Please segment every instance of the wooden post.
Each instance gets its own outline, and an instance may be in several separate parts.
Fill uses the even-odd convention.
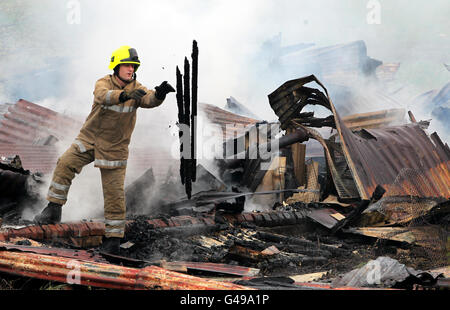
[[[305,163],[306,145],[301,143],[296,143],[291,145],[291,149],[294,167],[294,173],[297,180],[299,184],[299,186],[305,185]]]

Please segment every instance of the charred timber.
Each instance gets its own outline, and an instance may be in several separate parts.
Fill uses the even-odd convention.
[[[378,185],[375,189],[370,200],[362,200],[357,208],[350,213],[346,218],[340,221],[332,228],[331,233],[334,234],[338,232],[344,228],[345,227],[351,224],[357,220],[363,212],[367,209],[369,205],[381,199],[384,194],[386,191],[382,186]]]
[[[297,130],[280,138],[272,142],[267,143],[260,145],[251,146],[248,151],[247,158],[258,153],[263,158],[270,158],[270,154],[277,151],[282,148],[284,148],[295,143],[298,143],[308,141],[309,137],[307,132],[302,128],[297,128]],[[222,163],[218,164],[225,169],[232,169],[242,166],[244,159],[229,158],[231,159],[225,159]],[[272,150],[272,145],[277,145],[278,149]],[[241,154],[239,153],[235,153],[234,156]]]
[[[191,144],[192,140],[190,129],[191,125],[190,120],[191,111],[190,106],[191,105],[190,98],[190,66],[189,62],[187,58],[185,58],[184,65],[184,74],[183,78],[184,82],[184,91],[183,95],[184,103],[184,124],[186,125],[184,134],[189,135],[183,139],[184,142],[189,144],[184,146],[185,147],[185,151],[184,155],[187,156],[184,158],[185,162],[184,166],[185,168],[184,175],[185,173],[185,184],[186,194],[190,200],[192,189],[192,161]]]
[[[183,92],[182,75],[177,65],[176,70],[176,88],[177,92],[176,95],[178,110],[179,137],[180,141],[180,155],[181,153],[180,162],[180,172],[181,182],[184,186],[185,183],[184,164],[184,159],[182,155],[183,153],[183,147],[182,138],[183,132],[182,130],[184,122],[184,111],[183,96]]]
[[[307,141],[309,138],[308,133],[302,128],[298,128],[293,132],[283,136],[279,139],[269,140],[269,142],[263,144],[259,143],[259,136],[257,136],[258,140],[257,144],[250,147],[247,151],[250,154],[256,154],[260,157],[263,157],[265,154],[273,152],[272,151],[272,145],[278,146],[278,148],[284,148],[290,145],[295,143]],[[236,138],[232,141],[233,145],[233,153],[227,157],[233,157],[241,154],[246,150],[240,150],[237,146],[238,142]],[[224,148],[227,148],[228,142],[224,143]],[[269,134],[271,134],[269,130]]]
[[[184,186],[188,199],[191,199],[192,187],[192,182],[195,182],[196,178],[196,128],[197,106],[198,72],[198,52],[197,41],[193,42],[192,60],[193,64],[192,73],[192,81],[190,71],[190,64],[186,56],[184,60],[184,75],[181,75],[180,71],[177,66],[177,95],[178,115],[180,127],[179,137],[180,139],[180,173],[181,181]]]
[[[191,121],[191,156],[192,160],[191,164],[192,178],[192,182],[196,182],[196,168],[197,164],[196,155],[196,141],[195,136],[196,138],[197,124],[197,102],[198,80],[198,46],[196,41],[194,39],[193,44],[193,50],[191,55],[192,59],[192,78],[191,87],[192,95],[191,102],[192,106]]]

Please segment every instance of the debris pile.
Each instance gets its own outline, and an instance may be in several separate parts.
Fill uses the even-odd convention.
[[[191,72],[189,61],[185,59],[183,76],[177,67],[177,94],[180,147],[180,173],[168,170],[164,178],[154,173],[155,166],[147,164],[145,172],[126,187],[127,225],[119,257],[97,252],[104,226],[101,220],[38,226],[20,219],[25,209],[41,199],[39,189],[43,176],[23,169],[19,157],[2,157],[0,164],[0,243],[0,254],[7,261],[26,255],[31,264],[37,264],[49,254],[73,259],[75,254],[99,265],[91,279],[98,287],[125,288],[126,277],[119,280],[97,278],[107,267],[122,275],[142,275],[142,282],[134,285],[141,288],[209,288],[240,289],[245,288],[281,289],[393,288],[402,289],[448,289],[448,268],[450,201],[450,148],[436,133],[428,134],[429,121],[417,121],[410,110],[408,123],[404,120],[406,110],[396,108],[350,115],[347,110],[341,114],[324,85],[314,74],[288,81],[268,95],[270,106],[278,119],[270,122],[261,120],[232,97],[227,99],[226,111],[211,105],[197,103],[197,82],[198,48],[194,40]],[[375,76],[376,72],[386,81],[391,80],[398,64],[384,64],[367,56],[364,45],[359,41],[348,45],[302,52],[317,64],[333,58],[333,50],[347,50],[352,56],[323,72],[334,89],[341,72]],[[212,162],[198,162],[196,156],[196,117],[205,116],[212,124],[221,150]],[[61,265],[47,267],[56,273],[49,276],[37,269],[27,275],[19,265],[0,264],[0,271],[62,282],[56,275]],[[427,97],[437,102],[446,93],[444,89]],[[328,115],[317,117],[310,107],[326,109]]]
[[[32,173],[22,167],[22,163],[20,158],[17,154],[16,156],[6,157],[0,157],[0,228],[2,223],[2,222],[15,223],[21,220],[23,212],[27,209],[31,208],[35,205],[42,202],[42,198],[40,194],[41,188],[43,184],[42,177],[44,176],[40,173]]]

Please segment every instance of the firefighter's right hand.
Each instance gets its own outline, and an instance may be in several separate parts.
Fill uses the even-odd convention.
[[[124,102],[130,99],[134,99],[138,101],[144,96],[146,95],[146,92],[144,90],[140,89],[134,89],[136,90],[128,91],[123,91],[120,95],[119,100],[120,102]]]

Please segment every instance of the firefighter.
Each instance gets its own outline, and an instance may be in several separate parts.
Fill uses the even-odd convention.
[[[67,202],[67,197],[72,181],[85,165],[94,162],[94,166],[100,168],[104,201],[105,234],[102,246],[103,251],[113,254],[119,254],[120,240],[124,235],[126,212],[124,184],[128,155],[128,147],[133,130],[135,126],[137,108],[153,108],[161,105],[168,93],[176,91],[166,80],[153,90],[149,90],[136,80],[136,72],[140,66],[140,62],[136,50],[128,46],[123,46],[112,53],[109,68],[114,72],[98,80],[95,85],[92,109],[74,142],[58,160],[53,175],[47,195],[48,205],[34,220],[39,224],[53,224],[61,222],[62,206]]]

